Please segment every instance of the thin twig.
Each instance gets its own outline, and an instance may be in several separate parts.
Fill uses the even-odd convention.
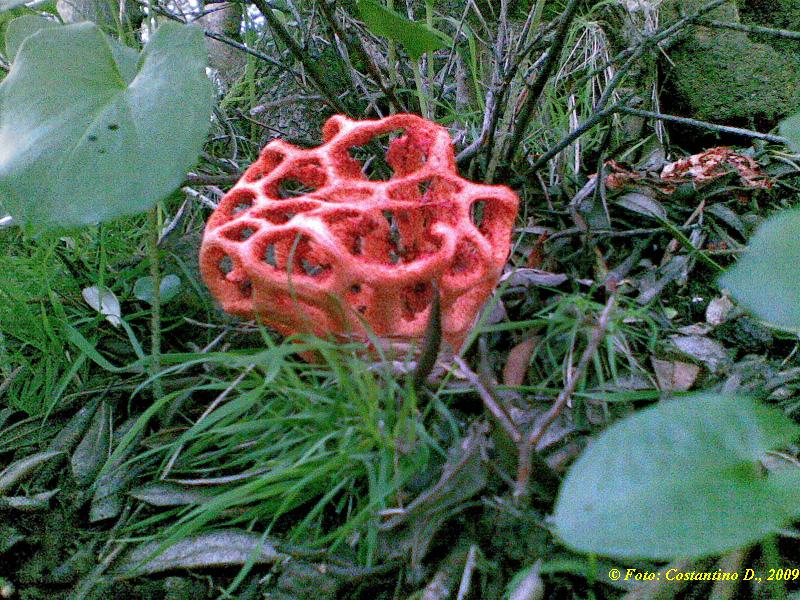
[[[182,184],[184,186],[199,185],[226,185],[236,183],[241,177],[243,173],[236,173],[228,175],[209,175],[190,173],[185,178]]]
[[[527,88],[527,96],[518,116],[516,125],[512,133],[505,155],[506,164],[510,163],[519,147],[532,118],[534,109],[555,66],[559,61],[562,49],[570,26],[575,15],[575,11],[580,0],[569,0],[567,5],[562,15],[552,43],[547,51],[547,57],[536,78]]]
[[[299,75],[286,65],[265,54],[247,47],[247,46],[219,33],[203,28],[202,30],[205,36],[237,49],[274,66],[288,72],[294,76]],[[187,21],[183,18],[162,8],[144,0],[134,0],[139,6],[146,7],[156,13],[169,19],[180,23],[187,24]]]
[[[455,356],[453,360],[467,379],[475,388],[487,409],[501,425],[508,436],[515,444],[519,444],[522,439],[521,434],[507,413],[497,403],[492,395],[483,384],[478,376],[467,364],[461,357]]]
[[[531,168],[534,172],[538,170],[554,157],[578,138],[607,118],[620,110],[619,109],[627,98],[612,105],[592,114],[592,116],[582,123],[567,135],[559,142],[544,153],[534,162]]]
[[[754,25],[749,25],[738,23],[703,19],[696,22],[699,25],[716,28],[719,28],[758,34],[764,34],[787,39],[800,40],[800,32],[791,30],[772,28]]]
[[[469,549],[464,568],[457,595],[456,600],[464,600],[468,595],[471,584],[472,576],[477,563],[478,547],[476,544],[472,544]]]
[[[716,124],[691,118],[666,114],[624,106],[618,106],[617,111],[623,113],[648,118],[652,118],[664,121],[677,123],[720,133],[725,133],[739,135],[755,139],[760,139],[780,144],[788,144],[788,140],[782,136],[766,133],[762,133],[747,129]]]
[[[493,49],[494,59],[492,65],[492,72],[484,103],[484,111],[481,132],[477,139],[459,153],[456,159],[459,164],[463,164],[467,160],[476,155],[482,146],[490,144],[493,139],[500,115],[500,106],[513,77],[503,73],[503,67],[505,51],[506,30],[505,18],[500,20]],[[501,6],[501,16],[506,15],[503,11],[505,4]]]
[[[366,50],[360,37],[349,35],[340,24],[335,13],[336,8],[335,3],[329,4],[329,0],[321,0],[319,3],[326,18],[332,29],[334,34],[342,40],[347,48],[356,53],[364,64],[384,95],[394,107],[394,109],[405,113],[406,109],[398,98],[395,93],[394,86],[387,86],[384,82],[383,75],[378,66]]]
[[[252,0],[255,5],[265,18],[275,36],[286,45],[297,61],[301,63],[306,70],[313,84],[336,112],[349,114],[346,108],[334,91],[329,87],[329,81],[322,73],[317,63],[309,53],[299,45],[272,11],[270,7],[265,0]]]
[[[532,455],[538,443],[542,438],[550,426],[560,414],[572,396],[578,383],[583,377],[589,364],[592,360],[604,337],[608,326],[610,316],[616,304],[616,296],[613,292],[609,297],[590,336],[589,341],[575,369],[567,371],[567,379],[564,387],[552,406],[539,422],[538,426],[531,430],[519,447],[519,458],[516,488],[514,492],[514,497],[520,499],[526,495],[531,474]]]

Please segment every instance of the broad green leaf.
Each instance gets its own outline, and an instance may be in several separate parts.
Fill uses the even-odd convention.
[[[9,74],[0,86],[0,201],[17,222],[40,228],[58,228],[94,223],[146,210],[180,184],[186,172],[197,158],[209,126],[212,103],[212,86],[205,73],[205,49],[200,29],[168,22],[160,26],[135,63],[132,51],[110,41],[94,24],[83,23],[38,32],[23,40]]]
[[[160,293],[160,303],[167,303],[179,293],[181,286],[181,280],[177,275],[169,274],[161,279],[159,287]],[[140,278],[135,282],[133,291],[136,298],[147,303],[152,304],[154,299],[154,287],[152,277],[146,276]]]
[[[795,470],[766,475],[758,462],[766,451],[789,444],[800,432],[800,428],[780,412],[761,406],[749,398],[704,394],[663,401],[607,428],[580,456],[563,482],[555,510],[555,531],[565,544],[579,551],[615,557],[666,560],[681,557],[690,558],[711,555],[753,543],[778,530],[800,512],[800,478]]]
[[[60,27],[61,25],[54,20],[43,17],[39,15],[23,15],[10,22],[6,30],[5,37],[5,53],[9,61],[13,61],[19,47],[24,39],[40,30]]]
[[[417,60],[427,52],[447,47],[453,43],[445,34],[430,28],[423,24],[411,20],[392,10],[386,8],[374,0],[358,0],[358,6],[362,19],[367,27],[373,34],[386,37],[402,45],[412,59]]]
[[[796,151],[800,150],[800,112],[782,121],[779,126],[780,133],[789,140],[789,145]]]
[[[28,0],[0,0],[0,12],[6,11],[14,8],[22,6]]]
[[[800,210],[791,210],[777,214],[762,225],[750,240],[749,249],[728,272],[721,277],[720,285],[728,289],[739,303],[760,318],[784,328],[800,329]]]

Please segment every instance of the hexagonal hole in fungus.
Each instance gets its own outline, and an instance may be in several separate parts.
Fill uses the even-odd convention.
[[[310,193],[316,190],[316,188],[306,184],[299,180],[288,178],[280,181],[278,185],[278,194],[279,198],[284,199],[300,196]]]
[[[251,208],[256,200],[256,195],[252,190],[242,188],[230,191],[223,199],[218,211],[226,215],[230,218],[236,218]]]
[[[327,176],[319,160],[312,158],[297,161],[287,167],[282,177],[273,180],[264,185],[263,190],[265,195],[271,199],[276,200],[295,198],[312,192],[324,186],[327,181]]]
[[[345,248],[351,255],[372,263],[393,264],[392,252],[395,256],[395,263],[399,256],[397,249],[391,240],[392,236],[391,225],[393,218],[388,210],[390,217],[375,210],[365,212],[350,210],[341,212],[323,215],[323,220],[339,246]]]
[[[402,261],[406,253],[406,249],[403,240],[397,218],[394,212],[386,210],[381,211],[389,226],[388,236],[389,250],[389,259],[393,265]]]
[[[243,242],[249,239],[256,232],[257,228],[255,225],[246,223],[234,223],[233,226],[228,226],[221,232],[222,236],[234,242]]]
[[[305,276],[320,280],[325,279],[332,274],[332,269],[334,261],[330,254],[310,237],[296,232],[284,232],[279,236],[268,240],[259,253],[264,263],[275,269],[285,272],[293,277],[301,277]]]
[[[457,243],[452,263],[447,272],[448,277],[466,277],[473,273],[480,265],[480,254],[478,249],[472,241],[466,239],[462,239]]]
[[[229,255],[225,254],[218,260],[217,264],[221,274],[225,279],[234,269],[234,263],[232,258]]]
[[[495,237],[499,229],[505,229],[506,225],[504,221],[510,222],[513,218],[513,211],[500,201],[489,198],[475,200],[470,207],[471,218],[472,222],[484,237],[493,245],[496,243]]]
[[[263,219],[272,224],[279,225],[285,224],[298,214],[312,211],[320,207],[321,203],[316,201],[306,200],[299,201],[287,202],[260,208],[253,211],[252,215],[254,218]]]
[[[369,181],[387,181],[397,174],[405,175],[418,169],[426,162],[427,156],[409,141],[409,135],[403,128],[398,129],[375,135],[363,144],[350,146],[347,150],[351,158],[361,164],[361,172]]]
[[[252,282],[250,279],[246,279],[240,282],[237,282],[237,288],[239,292],[241,299],[248,299],[252,297],[253,289]]]
[[[262,153],[259,159],[248,168],[244,176],[246,182],[252,183],[261,179],[270,173],[285,159],[283,154],[275,150],[267,148]]]
[[[400,181],[389,188],[386,193],[390,200],[431,206],[432,210],[440,209],[439,220],[453,222],[459,217],[451,208],[454,199],[463,188],[457,183],[438,176],[432,176],[415,181]]]
[[[486,200],[477,200],[471,204],[470,209],[470,219],[472,223],[475,227],[479,229],[482,227],[484,220],[486,205]]]
[[[402,313],[406,320],[415,320],[419,314],[424,311],[431,305],[432,299],[432,286],[427,282],[419,282],[405,287],[401,290]]]

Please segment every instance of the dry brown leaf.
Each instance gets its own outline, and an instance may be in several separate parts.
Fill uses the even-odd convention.
[[[758,164],[751,157],[733,152],[729,147],[715,147],[706,151],[666,165],[662,171],[661,176],[662,180],[679,183],[691,181],[700,185],[725,175],[733,169],[738,172],[744,186],[754,188],[770,188],[772,184],[768,178],[761,170]]]
[[[541,336],[533,336],[524,340],[512,348],[509,352],[503,371],[503,381],[506,386],[518,386],[523,384],[532,356],[535,350],[541,340]]]
[[[693,364],[677,361],[659,360],[661,359],[651,358],[652,363],[660,391],[669,391],[667,392],[682,391],[688,391],[694,384],[700,372],[700,367]]]
[[[725,323],[729,318],[733,312],[734,308],[734,303],[726,296],[725,295],[712,299],[709,303],[707,307],[705,316],[708,323],[715,326]]]

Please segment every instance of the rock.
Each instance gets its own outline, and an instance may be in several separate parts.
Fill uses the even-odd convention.
[[[745,24],[762,26],[796,31],[800,31],[800,4],[795,0],[739,0],[741,22]],[[750,36],[752,40],[769,45],[781,52],[792,52],[800,55],[800,40],[794,40],[763,34],[754,34]]]
[[[669,51],[671,85],[674,91],[673,106],[666,106],[670,111],[706,121],[768,130],[784,117],[795,112],[800,106],[800,55],[778,51],[772,46],[757,41],[744,32],[698,27],[688,30]],[[667,24],[677,18],[681,11],[689,13],[697,9],[702,3],[697,1],[667,0],[663,14]],[[738,23],[739,16],[734,3],[729,2],[709,14],[707,18]],[[788,5],[795,0],[760,0],[765,3],[783,1]]]

